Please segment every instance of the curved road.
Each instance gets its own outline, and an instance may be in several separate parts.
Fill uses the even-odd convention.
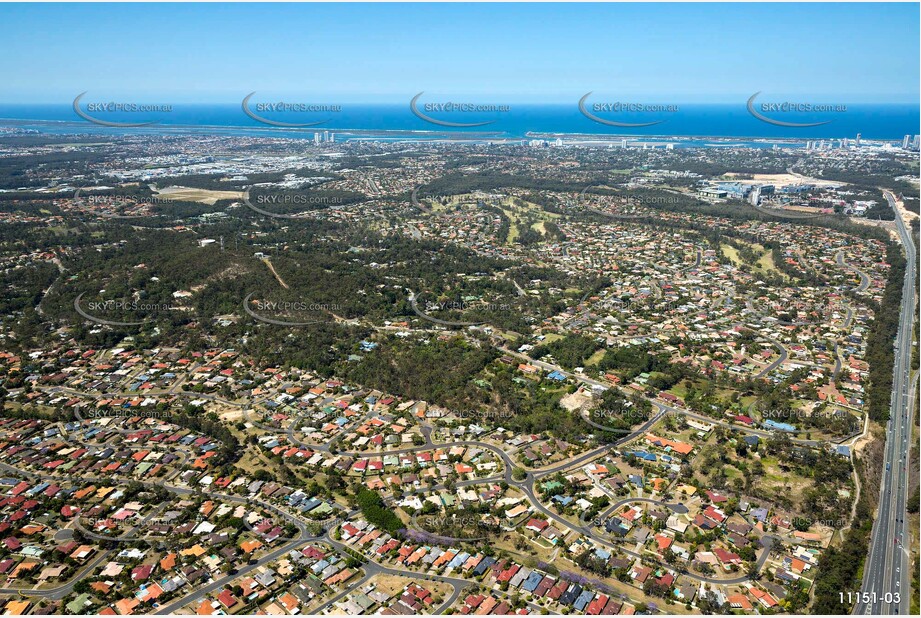
[[[860,284],[854,288],[854,291],[861,293],[866,291],[869,287],[871,280],[867,274],[855,267],[845,261],[843,255],[843,251],[838,251],[836,254],[836,261],[838,265],[851,270],[857,273],[860,279]]]

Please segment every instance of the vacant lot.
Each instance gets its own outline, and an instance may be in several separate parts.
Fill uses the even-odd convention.
[[[158,191],[157,196],[166,197],[180,201],[198,202],[213,206],[217,201],[225,199],[242,199],[243,193],[239,191],[223,191],[200,189],[185,187],[170,186]]]

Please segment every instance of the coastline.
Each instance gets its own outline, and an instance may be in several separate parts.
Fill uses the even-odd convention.
[[[863,141],[898,143],[906,136],[921,133],[918,121],[921,109],[911,104],[856,105],[819,128],[788,128],[764,122],[752,116],[745,108],[726,104],[682,106],[681,113],[665,117],[661,114],[624,113],[618,116],[622,120],[657,120],[654,127],[642,128],[597,124],[572,107],[535,105],[515,107],[509,113],[478,115],[470,120],[482,119],[488,123],[478,127],[445,128],[419,119],[403,106],[387,105],[363,105],[345,108],[334,118],[326,118],[315,126],[274,126],[250,120],[235,106],[180,105],[167,112],[148,114],[144,117],[124,112],[103,115],[107,120],[152,122],[144,126],[107,127],[78,117],[71,106],[58,105],[0,104],[0,126],[26,127],[41,130],[93,133],[232,133],[247,135],[310,138],[316,133],[335,133],[337,139],[380,137],[385,140],[404,138],[415,140],[440,139],[451,141],[490,140],[643,140],[653,142],[667,140],[751,141],[793,145],[807,141],[854,139],[861,135]],[[284,113],[276,117],[288,121],[305,121],[307,117]]]

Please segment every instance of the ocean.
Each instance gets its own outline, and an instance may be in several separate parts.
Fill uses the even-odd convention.
[[[508,105],[508,111],[469,112],[426,112],[421,102],[416,109],[437,120],[461,123],[488,122],[485,126],[470,128],[447,127],[425,121],[413,114],[408,101],[405,105],[342,105],[340,110],[328,112],[257,112],[262,117],[286,123],[322,123],[317,126],[302,128],[280,128],[261,123],[245,114],[240,104],[207,105],[195,104],[175,104],[169,112],[89,112],[90,116],[112,122],[157,122],[144,128],[115,128],[100,126],[78,116],[70,104],[21,105],[0,103],[0,126],[15,126],[53,133],[206,133],[307,138],[312,139],[315,132],[329,131],[336,134],[337,141],[359,139],[506,139],[552,138],[557,136],[590,140],[594,136],[603,139],[619,136],[638,138],[642,141],[660,141],[666,138],[684,138],[679,145],[727,145],[711,142],[705,138],[737,138],[738,143],[764,147],[778,142],[823,139],[855,139],[859,133],[863,139],[899,142],[905,134],[919,134],[919,105],[907,104],[877,105],[847,105],[847,110],[831,112],[764,112],[765,116],[788,122],[805,123],[830,121],[819,126],[807,127],[778,126],[755,118],[742,103],[729,105],[677,104],[677,110],[609,113],[591,111],[602,118],[631,123],[663,121],[648,127],[614,127],[591,120],[580,111],[577,105]],[[255,112],[255,102],[249,108]]]

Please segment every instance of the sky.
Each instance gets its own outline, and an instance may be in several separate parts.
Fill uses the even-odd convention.
[[[643,102],[708,103],[735,102],[758,91],[820,102],[917,103],[919,96],[919,9],[918,3],[768,4],[353,4],[0,4],[0,103],[67,103],[84,90],[96,97],[129,97],[142,102],[203,103],[237,102],[250,91],[278,98],[309,95],[311,102],[405,102],[418,92],[493,103],[567,103],[592,90],[598,96],[641,97]]]

